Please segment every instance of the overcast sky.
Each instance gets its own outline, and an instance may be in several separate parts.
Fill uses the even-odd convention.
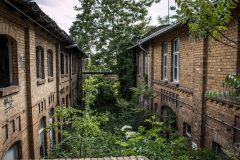
[[[54,20],[55,20],[60,27],[68,33],[70,32],[68,31],[72,24],[72,23],[75,19],[75,17],[77,13],[73,8],[75,6],[79,6],[79,1],[77,0],[35,0],[43,11],[47,14]],[[157,21],[157,17],[160,16],[167,16],[168,0],[161,0],[161,2],[157,4],[154,4],[149,10],[149,16],[153,17],[152,18],[151,26],[152,25],[158,25]],[[170,6],[173,5],[174,5],[175,0],[169,0],[170,2]]]

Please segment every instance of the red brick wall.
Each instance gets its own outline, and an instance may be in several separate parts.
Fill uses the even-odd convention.
[[[200,147],[211,147],[213,141],[225,148],[232,146],[234,135],[235,117],[240,115],[240,104],[229,100],[213,100],[204,98],[207,90],[220,91],[225,90],[221,84],[227,74],[235,74],[239,73],[239,66],[237,67],[239,60],[239,52],[238,50],[208,38],[197,41],[189,39],[187,26],[180,26],[172,30],[157,37],[143,45],[146,50],[148,48],[151,65],[151,85],[156,97],[152,101],[150,109],[160,115],[161,115],[163,106],[169,106],[177,116],[177,126],[180,135],[183,135],[183,123],[185,122],[192,126],[192,136],[191,140],[196,143]],[[172,83],[172,52],[172,41],[178,37],[180,41],[180,71],[179,84]],[[228,26],[228,30],[223,32],[226,36],[235,41],[239,40],[239,22],[238,18],[234,18]],[[162,59],[163,53],[162,43],[168,42],[168,81],[162,81],[162,69],[163,61]],[[220,40],[232,46],[234,43],[228,41],[223,36]],[[177,106],[171,102],[175,99],[179,102]],[[141,82],[142,77],[138,77],[138,82]],[[166,93],[167,100],[162,98]]]
[[[36,159],[40,158],[39,147],[39,122],[42,117],[46,117],[46,127],[49,127],[49,113],[52,108],[56,109],[57,107],[61,105],[61,98],[66,98],[68,96],[69,105],[76,104],[76,100],[71,97],[73,91],[75,90],[76,94],[79,94],[79,74],[81,70],[78,68],[77,74],[72,75],[72,60],[71,62],[72,55],[79,60],[78,62],[79,68],[81,65],[81,58],[79,54],[74,51],[65,49],[66,45],[60,42],[39,27],[34,25],[26,19],[22,18],[18,12],[12,10],[8,10],[4,2],[0,2],[0,34],[11,36],[16,42],[16,54],[14,62],[14,69],[18,72],[13,76],[16,76],[16,81],[14,91],[8,89],[7,95],[1,96],[0,99],[0,147],[0,159],[2,159],[8,150],[14,143],[19,142],[21,147],[19,147],[20,154],[20,158],[25,159]],[[36,73],[36,46],[41,46],[44,50],[44,68],[45,80],[43,84],[39,85],[37,84]],[[61,79],[60,72],[60,65],[59,56],[62,51],[69,56],[69,74]],[[51,49],[53,53],[53,78],[49,82],[47,68],[47,49]],[[20,129],[18,129],[13,133],[11,125],[13,120],[16,124],[20,116]],[[49,154],[50,146],[50,138],[49,133],[46,133],[46,147]],[[8,128],[8,138],[4,139],[6,134],[4,128],[7,124]],[[12,101],[12,106],[6,109],[6,101],[8,106]],[[60,91],[64,88],[65,92],[61,94]],[[53,99],[49,103],[49,96]],[[53,138],[57,140],[57,134]]]

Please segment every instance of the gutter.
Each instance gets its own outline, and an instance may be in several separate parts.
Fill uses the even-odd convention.
[[[71,49],[75,48],[76,49],[81,53],[82,53],[85,58],[89,56],[79,48],[77,44],[73,44],[71,45],[65,46],[66,49]]]

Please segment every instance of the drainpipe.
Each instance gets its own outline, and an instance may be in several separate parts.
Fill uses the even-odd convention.
[[[150,63],[149,58],[148,58],[147,58],[148,62],[148,83],[147,81],[148,90],[150,90],[151,84],[151,80],[150,82],[151,77],[150,70]],[[141,43],[139,40],[138,44],[139,48],[145,53],[143,54],[147,54],[147,57],[148,57],[149,53],[146,49],[143,48]],[[149,110],[149,106],[151,105],[151,100],[149,100],[148,103],[148,108]],[[145,74],[145,67],[143,73]],[[145,105],[145,99],[143,103],[144,103],[144,107]]]
[[[148,59],[148,80],[147,85],[148,83],[148,88],[152,87],[151,86],[150,77],[150,68],[149,57]],[[143,52],[148,55],[149,55],[149,52],[147,50],[143,48],[141,43],[139,40],[138,45]],[[145,71],[146,70],[142,71],[145,72]],[[144,65],[145,65],[145,64],[144,63]]]

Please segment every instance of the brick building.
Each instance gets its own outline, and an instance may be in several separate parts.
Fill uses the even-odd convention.
[[[235,98],[231,99],[217,98],[207,98],[205,94],[207,90],[216,91],[225,91],[221,83],[228,74],[236,75],[240,73],[240,52],[237,46],[233,47],[235,44],[222,36],[221,41],[229,45],[223,44],[217,41],[213,41],[209,38],[207,38],[196,41],[189,38],[189,30],[186,24],[177,24],[158,27],[148,33],[134,45],[128,49],[135,55],[136,69],[137,67],[136,81],[138,85],[147,79],[148,85],[154,91],[155,97],[150,103],[146,102],[142,99],[140,100],[143,104],[147,105],[151,111],[160,115],[163,121],[168,122],[173,119],[175,123],[170,124],[178,130],[179,134],[188,137],[191,141],[193,147],[197,148],[206,147],[213,148],[217,154],[222,154],[222,148],[229,148],[235,143],[240,142],[240,102]],[[223,32],[230,39],[239,43],[240,35],[240,24],[238,11],[233,13],[233,19],[228,25],[228,30]]]
[[[76,105],[79,96],[82,62],[84,54],[74,43],[72,39],[62,30],[58,27],[56,23],[41,10],[35,2],[20,0],[2,0],[0,3],[0,112],[0,159],[4,159],[8,160],[15,159],[38,159],[45,156],[56,143],[61,140],[61,136],[57,134],[56,129],[51,129],[47,133],[45,129],[50,126],[50,124],[60,120],[53,115],[57,107],[65,105]]]

